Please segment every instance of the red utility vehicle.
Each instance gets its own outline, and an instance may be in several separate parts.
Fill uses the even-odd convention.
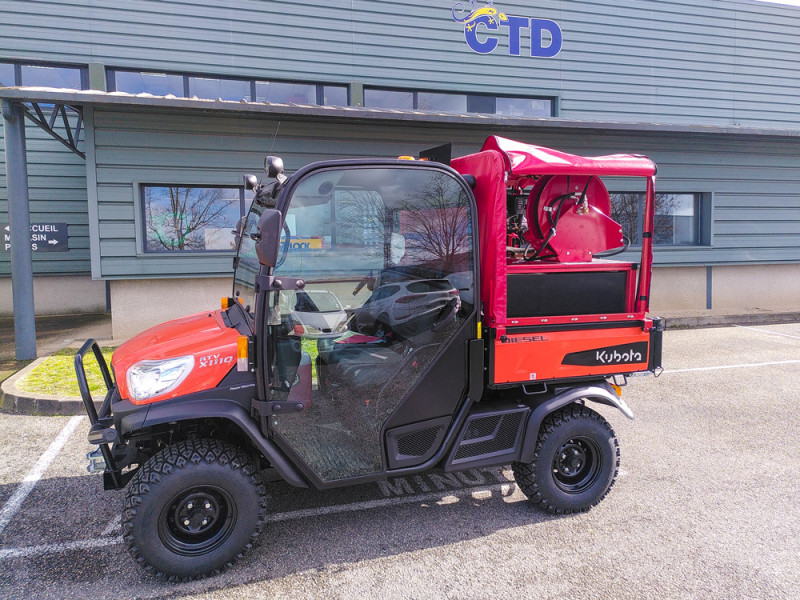
[[[250,211],[238,226],[233,291],[221,308],[152,327],[116,349],[109,372],[96,343],[89,339],[76,356],[76,372],[91,426],[90,469],[103,470],[106,489],[128,488],[122,516],[123,535],[131,555],[151,572],[182,578],[217,572],[234,562],[260,534],[267,512],[266,482],[282,479],[294,486],[324,489],[380,480],[434,468],[450,471],[510,463],[520,489],[539,507],[558,514],[586,510],[603,499],[614,482],[619,464],[618,442],[609,423],[586,404],[607,404],[634,416],[620,397],[626,374],[660,370],[662,321],[647,316],[652,256],[655,164],[643,156],[618,155],[587,158],[490,136],[479,153],[449,160],[443,147],[424,154],[436,160],[340,160],[310,164],[287,178],[280,159],[267,157],[269,184],[247,175],[245,186],[256,191]],[[621,225],[610,218],[610,199],[603,178],[639,178],[643,198],[641,258],[638,263],[611,261],[608,256],[627,248]],[[90,348],[100,364],[108,391],[98,412],[88,389],[82,360]],[[313,298],[335,297],[338,317],[332,325],[314,315]]]

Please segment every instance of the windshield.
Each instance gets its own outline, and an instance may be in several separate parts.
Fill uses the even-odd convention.
[[[305,312],[318,312],[325,313],[343,311],[341,304],[335,295],[329,291],[319,290],[303,291],[293,292],[289,302],[290,308],[293,304],[293,310]]]
[[[251,234],[257,231],[258,222],[265,207],[256,202],[252,202],[249,213],[237,224],[236,233],[237,253],[234,263],[233,297],[240,299],[250,312],[255,305],[255,283],[260,267],[255,248],[256,242],[251,238]]]

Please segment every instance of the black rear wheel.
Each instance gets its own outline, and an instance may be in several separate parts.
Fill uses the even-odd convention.
[[[123,512],[123,536],[131,554],[146,570],[163,577],[186,579],[220,572],[238,560],[253,544],[261,529],[266,513],[266,491],[256,467],[242,449],[218,440],[198,439],[180,442],[163,450],[149,459],[131,480]]]
[[[615,481],[619,465],[619,452],[618,441],[609,423],[596,412],[580,404],[571,404],[547,416],[540,429],[536,445],[534,462],[526,463],[515,462],[512,466],[516,482],[532,503],[547,511],[557,513],[568,513],[585,511],[600,502],[606,495]]]

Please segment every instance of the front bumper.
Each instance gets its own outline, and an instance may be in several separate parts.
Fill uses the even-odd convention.
[[[101,465],[97,451],[89,453],[90,471],[97,472],[102,469],[104,477],[104,488],[109,489],[120,489],[127,483],[126,478],[116,464],[110,446],[117,442],[119,438],[118,433],[114,426],[111,405],[116,388],[105,360],[99,346],[95,340],[89,338],[75,355],[74,362],[77,381],[83,403],[91,424],[87,438],[90,444],[97,445],[103,462]],[[84,365],[84,357],[91,350],[100,369],[106,389],[106,394],[99,410],[96,409],[87,380]]]

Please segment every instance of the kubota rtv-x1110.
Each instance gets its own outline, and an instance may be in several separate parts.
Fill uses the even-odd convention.
[[[599,402],[633,415],[620,396],[624,375],[660,369],[662,320],[647,316],[652,258],[655,164],[641,155],[582,157],[490,136],[480,152],[450,160],[435,148],[434,160],[372,159],[326,161],[309,165],[286,177],[280,159],[268,157],[267,184],[247,175],[246,186],[256,192],[249,212],[234,232],[238,246],[231,297],[220,308],[163,324],[138,335],[114,351],[110,373],[93,339],[76,354],[76,372],[92,425],[88,441],[98,445],[90,466],[103,471],[106,488],[128,488],[122,515],[123,536],[131,554],[150,571],[180,578],[216,572],[235,561],[258,537],[267,513],[266,482],[282,479],[293,486],[324,489],[374,481],[436,468],[448,471],[511,464],[518,486],[539,508],[562,513],[587,510],[607,495],[619,468],[618,442],[608,422],[586,405]],[[606,178],[638,178],[643,199],[641,257],[639,264],[608,259],[627,246],[621,225],[611,218]],[[86,383],[82,358],[92,348],[105,376],[108,392],[97,412]]]

